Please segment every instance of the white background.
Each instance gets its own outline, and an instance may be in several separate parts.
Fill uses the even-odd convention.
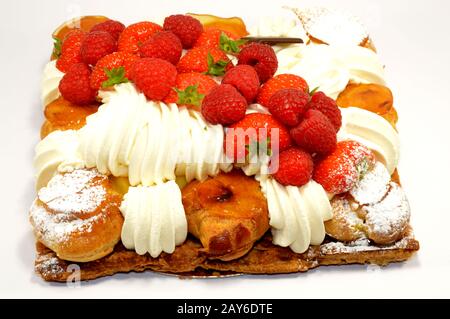
[[[72,297],[203,298],[241,297],[246,298],[383,297],[450,297],[450,246],[449,242],[450,210],[450,143],[450,82],[449,1],[392,1],[314,1],[318,3],[350,10],[365,22],[387,68],[388,83],[393,92],[400,117],[399,127],[402,141],[400,172],[413,209],[412,223],[422,248],[417,256],[408,262],[385,267],[347,266],[321,268],[304,274],[273,276],[249,276],[211,280],[185,280],[151,273],[118,275],[85,283],[78,289],[69,289],[65,285],[45,283],[33,273],[34,242],[27,219],[27,211],[34,197],[32,161],[34,145],[39,141],[39,129],[43,119],[40,101],[40,79],[42,70],[52,49],[51,32],[61,22],[75,15],[100,14],[128,23],[183,12],[212,13],[224,16],[240,15],[250,24],[258,17],[269,15],[283,3],[299,6],[311,5],[313,1],[194,1],[114,1],[110,0],[82,1],[2,1],[0,12],[0,79],[1,105],[0,128],[1,147],[0,166],[1,173],[0,190],[1,201],[0,238],[0,297]]]

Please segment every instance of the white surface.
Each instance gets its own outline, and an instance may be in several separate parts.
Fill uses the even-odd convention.
[[[278,4],[274,1],[230,1],[225,8],[222,1],[110,1],[4,1],[0,11],[1,67],[2,75],[0,79],[2,116],[0,121],[2,182],[0,186],[3,219],[1,225],[0,297],[86,297],[200,298],[241,297],[258,298],[363,297],[450,297],[450,247],[447,227],[450,223],[449,195],[450,163],[449,131],[450,105],[449,101],[450,49],[448,39],[450,1],[314,1],[334,7],[338,6],[350,10],[365,22],[387,67],[388,84],[393,91],[400,118],[399,128],[402,141],[400,172],[413,209],[412,222],[421,245],[420,253],[408,262],[384,267],[349,266],[321,268],[304,274],[276,276],[248,276],[216,280],[184,280],[150,273],[115,276],[86,283],[79,289],[69,289],[64,285],[45,283],[33,273],[34,244],[27,218],[27,211],[34,197],[32,165],[33,148],[38,140],[39,130],[43,117],[39,98],[41,72],[52,47],[51,32],[62,21],[75,15],[102,14],[129,23],[177,12],[209,12],[224,15],[241,15],[250,23],[258,16],[269,15]],[[285,1],[285,3],[307,5],[313,1]]]

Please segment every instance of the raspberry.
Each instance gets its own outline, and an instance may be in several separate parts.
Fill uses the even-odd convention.
[[[259,82],[259,78],[254,68],[248,65],[239,65],[227,71],[222,81],[222,84],[229,84],[234,86],[246,99],[249,104],[252,103],[258,91],[260,83]]]
[[[111,35],[111,34],[105,31],[95,31],[87,34],[83,40],[81,47],[81,51],[82,57],[83,62],[89,65],[94,65],[103,57],[117,50],[117,46],[116,41]]]
[[[308,86],[305,80],[297,75],[291,74],[279,74],[270,79],[260,88],[257,98],[257,102],[262,105],[267,107],[270,99],[273,94],[278,91],[282,89],[289,88],[297,88],[307,93],[309,90]]]
[[[176,82],[177,72],[175,67],[170,63],[165,60],[154,58],[143,58],[136,61],[133,65],[131,73],[131,76],[138,88],[145,94],[148,99],[160,101],[167,95]]]
[[[309,95],[300,89],[289,88],[280,90],[273,94],[269,101],[268,105],[268,109],[272,115],[285,125],[290,126],[297,126],[308,108]]]
[[[280,153],[278,157],[278,170],[272,175],[280,184],[285,185],[301,186],[304,185],[310,181],[312,176],[313,170],[313,162],[312,158],[310,154],[300,149],[296,148],[291,148]]]
[[[311,153],[317,153],[321,155],[326,155],[330,153],[335,149],[337,141],[336,132],[333,126],[326,116],[316,110],[309,110],[305,112],[303,121],[296,127],[290,130],[291,136],[298,146],[306,150]]]
[[[243,47],[238,56],[238,64],[246,64],[250,65],[254,67],[259,77],[260,82],[263,83],[265,82],[274,75],[277,69],[278,65],[278,61],[275,53],[272,47],[268,45],[254,42],[253,42]]]
[[[213,124],[219,124],[228,125],[236,122],[242,119],[245,115],[247,104],[246,99],[232,86],[228,84],[222,84],[213,88],[207,96],[203,99],[202,103],[201,112],[207,121]]]
[[[91,28],[90,32],[97,31],[105,31],[109,33],[116,41],[118,40],[120,35],[123,31],[125,27],[121,22],[113,20],[108,20],[101,23],[99,23],[95,25]]]
[[[340,110],[337,105],[335,101],[331,98],[327,96],[322,92],[317,92],[312,95],[309,105],[309,107],[312,109],[318,110],[328,118],[333,125],[337,133],[342,125],[342,118]]]
[[[193,72],[210,74],[211,75],[220,76],[224,74],[226,70],[230,69],[232,67],[232,63],[224,52],[216,48],[197,47],[189,50],[186,53],[180,60],[177,65],[178,72],[183,73]]]
[[[91,103],[95,101],[96,94],[95,90],[91,89],[90,84],[90,76],[91,72],[88,66],[82,63],[79,63],[72,66],[62,78],[59,84],[59,90],[64,99],[74,104],[79,105],[86,105]]]
[[[325,190],[334,194],[338,194],[350,191],[360,178],[375,165],[375,156],[369,149],[360,143],[355,141],[348,140],[337,143],[336,149],[332,153],[318,161],[315,168],[313,178],[324,187]]]
[[[274,152],[278,153],[285,150],[291,146],[291,139],[288,130],[270,114],[254,113],[246,114],[242,120],[230,126],[227,130],[224,142],[224,146],[227,157],[231,158],[238,162],[243,162],[249,153],[253,146],[274,148]],[[276,142],[273,134],[275,129],[278,131],[278,139]],[[264,136],[261,133],[260,129],[266,129]],[[245,134],[245,136],[240,135]]]
[[[81,44],[84,38],[86,33],[78,29],[73,29],[75,30],[69,32],[64,39],[61,45],[61,49],[60,56],[56,62],[56,66],[61,72],[65,72],[73,65],[82,62],[81,51]]]
[[[179,15],[172,15],[165,18],[163,26],[164,30],[172,31],[181,41],[183,48],[188,49],[192,47],[203,31],[203,27],[201,23],[196,19],[190,16],[177,14]]]
[[[182,51],[182,47],[181,43],[179,39],[176,35],[169,31],[161,31],[156,33],[140,47],[140,55],[143,57],[147,57],[158,58],[166,60],[175,65],[177,64],[181,56]]]

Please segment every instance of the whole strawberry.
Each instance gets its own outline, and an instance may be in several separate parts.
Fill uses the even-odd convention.
[[[82,62],[81,49],[81,44],[84,38],[86,33],[78,29],[74,29],[68,33],[62,42],[60,51],[60,55],[56,63],[56,67],[62,72],[66,72],[72,65],[77,64]]]
[[[340,110],[335,101],[331,98],[327,96],[322,92],[317,92],[312,95],[309,103],[309,107],[319,111],[327,117],[333,125],[337,133],[342,125],[342,118]]]
[[[125,27],[121,22],[113,20],[108,20],[103,22],[102,22],[95,25],[91,28],[90,32],[97,31],[105,31],[109,33],[116,41],[118,40],[120,35],[123,31]]]
[[[246,99],[232,86],[228,84],[222,84],[213,88],[203,100],[202,103],[201,112],[207,121],[213,124],[217,124],[228,125],[236,122],[242,119],[245,115],[247,104]]]
[[[127,52],[135,54],[139,54],[139,47],[151,37],[155,33],[162,30],[161,26],[152,22],[146,21],[132,24],[125,28],[119,37],[118,42],[118,51]]]
[[[232,63],[226,54],[222,50],[215,48],[198,47],[188,50],[186,53],[179,61],[177,65],[178,72],[183,73],[193,72],[202,73],[218,76],[224,75],[225,72],[232,67]]]
[[[275,53],[272,47],[268,45],[254,42],[252,42],[244,46],[241,50],[238,56],[238,64],[246,64],[250,65],[254,67],[259,77],[260,82],[263,83],[265,82],[274,75],[278,67],[278,61]]]
[[[89,67],[83,63],[79,63],[70,67],[59,83],[59,90],[63,98],[72,103],[78,105],[86,105],[91,103],[95,101],[96,94],[97,92],[90,87],[90,76],[91,72]]]
[[[311,109],[305,112],[303,121],[296,127],[291,129],[290,134],[292,138],[299,147],[313,154],[316,153],[322,155],[326,155],[330,153],[335,149],[337,141],[336,131],[329,119],[319,111]]]
[[[278,153],[285,150],[291,146],[291,140],[288,129],[270,114],[255,113],[245,114],[243,119],[235,123],[227,128],[224,143],[225,152],[228,158],[234,159],[235,162],[243,163],[251,152],[253,157],[255,151],[260,151],[260,148],[265,148],[267,152],[273,149],[274,153]]]
[[[300,89],[288,88],[280,90],[273,94],[269,101],[268,105],[268,109],[272,115],[285,125],[290,126],[297,126],[300,122],[304,114],[308,108],[309,95]]]
[[[223,30],[216,28],[208,28],[201,34],[194,45],[195,47],[219,48],[223,51],[230,54],[236,54],[240,52],[240,47],[244,44],[244,40],[239,40],[239,37],[229,31]]]
[[[131,70],[133,64],[139,57],[133,54],[126,52],[114,52],[100,59],[95,66],[92,71],[90,83],[92,89],[97,90],[101,88],[107,88],[112,86],[116,84],[127,82],[130,80]]]
[[[257,102],[262,105],[267,107],[269,105],[269,101],[272,95],[276,92],[282,89],[291,88],[296,88],[301,90],[306,93],[309,91],[308,85],[304,79],[299,76],[292,74],[279,74],[268,80],[259,90],[257,98]]]
[[[232,68],[226,72],[224,77],[222,80],[222,84],[229,84],[234,86],[246,99],[249,104],[252,103],[256,96],[260,85],[259,78],[254,68],[248,65],[239,65]]]
[[[313,160],[310,154],[300,149],[296,148],[290,148],[278,154],[278,157],[272,159],[272,162],[278,159],[278,170],[271,175],[281,184],[287,186],[287,185],[300,186],[304,185],[310,181],[312,176],[314,166],[313,164]]]
[[[375,156],[368,148],[358,142],[349,140],[347,141],[343,141],[338,143],[335,150],[327,156],[320,159],[316,164],[313,177],[315,181],[322,185],[327,192],[334,194],[338,194],[346,192],[352,189],[361,177],[375,165]]]
[[[175,67],[170,63],[168,61],[156,58],[141,58],[134,63],[131,72],[131,76],[137,87],[145,94],[148,99],[159,101],[163,100],[168,94],[176,82],[177,72]]]
[[[183,48],[188,49],[192,47],[195,43],[203,31],[203,27],[201,23],[196,19],[190,16],[177,14],[165,18],[163,26],[164,30],[172,31],[181,41]]]
[[[197,107],[200,107],[203,99],[212,89],[218,85],[211,77],[201,73],[189,72],[191,73],[178,73],[176,80],[176,84],[175,86],[164,99],[164,103],[175,103],[180,106],[185,105]]]
[[[151,38],[141,45],[139,50],[141,57],[149,57],[158,58],[166,60],[175,65],[177,64],[181,56],[182,50],[182,45],[179,39],[176,35],[169,31],[160,31],[151,36]]]
[[[82,58],[83,62],[89,65],[94,65],[103,57],[117,50],[117,46],[116,41],[111,34],[105,31],[94,31],[87,34],[84,38],[82,42],[81,49]]]

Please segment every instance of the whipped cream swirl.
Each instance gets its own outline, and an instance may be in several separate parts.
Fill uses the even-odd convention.
[[[44,107],[53,101],[57,99],[60,95],[59,89],[58,89],[60,81],[64,75],[64,73],[57,69],[56,64],[56,59],[47,63],[44,69],[41,85],[41,100]]]
[[[138,254],[142,255],[148,253],[155,259],[161,252],[172,253],[177,245],[181,244],[185,241],[187,234],[187,223],[184,209],[181,198],[181,192],[177,184],[173,180],[165,183],[152,186],[144,186],[130,187],[128,192],[124,197],[120,209],[125,219],[121,236],[122,242],[127,249],[134,249]]]

